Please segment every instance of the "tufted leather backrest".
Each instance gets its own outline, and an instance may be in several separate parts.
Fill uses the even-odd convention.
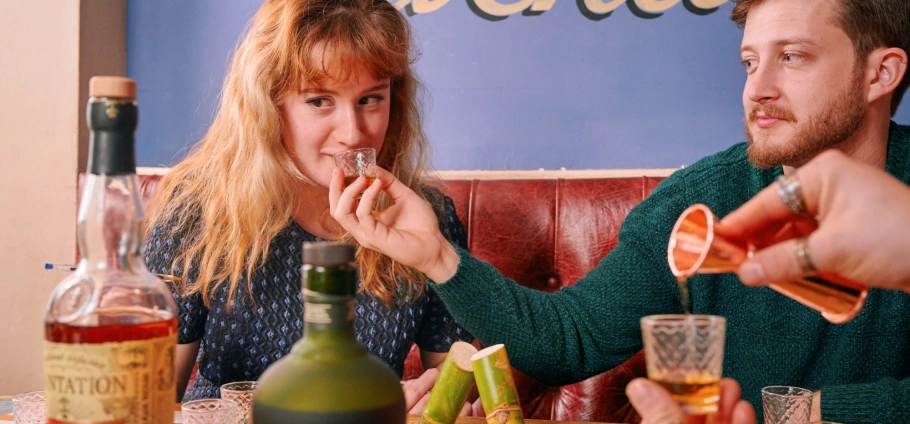
[[[525,286],[551,293],[572,284],[587,273],[616,245],[620,226],[629,211],[649,194],[663,178],[655,177],[618,178],[511,180],[458,180],[440,181],[434,184],[453,199],[459,216],[467,229],[469,249],[474,256],[495,266],[506,276]],[[640,420],[623,393],[626,385],[632,378],[645,375],[643,353],[639,353],[618,367],[579,383],[560,387],[548,387],[515,370],[523,410],[526,418],[575,421],[636,422]],[[418,352],[414,347],[405,365],[405,379],[419,376],[423,371]],[[161,177],[156,175],[142,175],[140,179],[142,202],[146,203]],[[80,174],[79,182],[81,194],[84,176]]]
[[[459,180],[443,182],[437,186],[454,199],[459,216],[468,230],[469,249],[474,256],[492,264],[506,276],[525,286],[544,291],[552,292],[573,284],[597,265],[600,260],[616,246],[621,223],[632,208],[649,195],[662,179],[653,177],[626,178],[511,180]],[[621,366],[579,383],[560,387],[548,387],[515,370],[525,417],[530,418],[576,421],[639,422],[624,393],[625,385],[633,378],[646,375],[641,351]],[[412,361],[406,371],[418,376],[422,369],[418,361]]]

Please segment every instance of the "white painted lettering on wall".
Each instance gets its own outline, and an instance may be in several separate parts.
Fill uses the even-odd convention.
[[[721,5],[730,0],[585,0],[577,2],[582,14],[589,19],[598,20],[605,18],[622,5],[627,5],[632,13],[642,18],[655,18],[676,5],[682,3],[686,9],[695,14],[706,15],[714,12]],[[491,21],[498,21],[518,13],[528,16],[539,15],[551,9],[557,0],[520,0],[512,2],[501,2],[501,0],[467,0],[469,7],[478,16]],[[404,9],[409,16],[434,12],[447,4],[450,0],[398,0],[392,4],[399,10]]]

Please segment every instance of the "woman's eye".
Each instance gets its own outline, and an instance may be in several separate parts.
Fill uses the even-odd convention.
[[[383,96],[377,95],[373,95],[375,96],[367,96],[360,99],[359,103],[362,105],[374,105],[379,103],[386,98]]]
[[[323,97],[318,97],[320,98],[315,98],[307,100],[306,103],[311,105],[317,108],[321,108],[329,106],[329,101],[328,99]]]

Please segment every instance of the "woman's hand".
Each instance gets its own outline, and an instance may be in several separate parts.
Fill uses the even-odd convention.
[[[426,407],[430,398],[431,390],[434,386],[439,374],[439,369],[435,368],[430,368],[423,373],[419,378],[406,381],[401,385],[405,395],[407,414],[421,415]],[[458,416],[470,416],[472,412],[472,404],[465,402]]]
[[[437,283],[447,281],[455,273],[459,259],[456,251],[440,232],[437,218],[429,204],[383,168],[377,168],[377,179],[368,187],[365,177],[361,177],[345,189],[341,168],[334,168],[329,190],[330,211],[334,219],[364,247],[378,251],[398,262],[416,269]],[[372,209],[381,191],[386,192],[395,203],[381,213]],[[362,194],[362,198],[358,201],[357,196]]]
[[[807,212],[814,218],[797,217],[779,196],[777,183],[763,190],[737,210],[724,217],[716,229],[721,234],[757,240],[760,248],[751,259],[743,262],[737,273],[744,284],[755,285],[791,281],[803,275],[798,262],[794,237],[808,236],[808,252],[813,265],[820,271],[835,273],[857,282],[877,287],[910,291],[910,261],[906,261],[906,252],[910,251],[910,188],[881,170],[850,159],[840,151],[830,150],[821,154],[796,171]]]
[[[642,418],[642,424],[677,424],[700,423],[705,421],[705,416],[686,416],[676,401],[672,399],[669,392],[654,382],[643,378],[636,378],[626,388],[626,393],[633,407],[638,411]],[[749,403],[740,399],[741,392],[738,383],[731,379],[723,379],[720,383],[720,402],[719,409],[712,422],[716,424],[756,424],[755,412]]]
[[[423,373],[420,377],[403,382],[402,388],[404,392],[408,414],[420,415],[426,407],[430,396],[430,392],[438,378],[439,370],[435,368],[430,368]]]

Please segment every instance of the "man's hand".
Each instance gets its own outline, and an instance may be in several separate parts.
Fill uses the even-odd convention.
[[[705,416],[688,416],[684,414],[678,403],[671,398],[670,393],[656,383],[643,378],[637,378],[627,386],[626,393],[632,405],[642,417],[642,424],[683,424],[704,422]],[[740,399],[740,387],[733,379],[723,379],[720,384],[720,402],[719,409],[713,420],[713,424],[756,424],[756,417],[754,411],[749,403]]]

